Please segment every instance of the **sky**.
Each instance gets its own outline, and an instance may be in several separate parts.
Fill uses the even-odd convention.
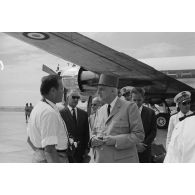
[[[4,65],[4,70],[0,72],[0,106],[23,106],[28,102],[32,102],[34,106],[41,98],[39,91],[41,76],[48,75],[41,70],[43,64],[47,65],[55,71],[59,63],[61,67],[66,67],[68,62],[50,54],[9,36],[3,33],[0,33],[0,61],[2,61]],[[137,59],[143,59],[147,61],[149,59],[156,59],[156,63],[162,58],[166,59],[174,58],[182,61],[183,56],[189,56],[188,60],[192,61],[191,56],[195,56],[195,33],[184,33],[186,32],[178,33],[159,33],[155,32],[153,33],[135,32],[131,33],[125,32],[126,33],[118,32],[91,32],[85,33],[81,33],[91,38],[116,50],[127,54]]]

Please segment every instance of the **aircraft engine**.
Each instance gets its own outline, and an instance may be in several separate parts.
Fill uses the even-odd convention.
[[[84,93],[85,94],[90,95],[94,95],[97,91],[97,87],[99,79],[99,75],[95,73],[84,69],[85,68],[80,68],[78,75],[78,84],[80,91]]]

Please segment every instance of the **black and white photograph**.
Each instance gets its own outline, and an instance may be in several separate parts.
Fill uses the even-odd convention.
[[[1,70],[0,84],[1,88],[0,115],[1,113],[0,138],[0,162],[59,163],[164,163],[186,163],[195,161],[193,125],[195,102],[195,71],[194,67],[195,59],[195,32],[189,32],[62,32],[8,32],[0,34]]]
[[[95,1],[68,1],[64,0],[48,1],[13,1],[7,0],[1,2],[0,47],[0,173],[1,193],[6,195],[21,194],[45,194],[49,195],[64,194],[114,194],[192,194],[195,156],[195,135],[194,131],[195,113],[195,51],[194,4],[191,0],[187,1],[157,1],[151,0],[145,1],[139,0],[107,1],[103,0]]]

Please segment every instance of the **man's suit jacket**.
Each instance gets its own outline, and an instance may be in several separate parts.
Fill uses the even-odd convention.
[[[154,110],[151,109],[147,107],[143,106],[141,113],[141,116],[144,129],[145,134],[145,138],[143,142],[143,143],[147,145],[145,152],[139,153],[139,158],[140,162],[147,163],[151,162],[151,145],[153,141],[156,136],[157,127],[156,126],[156,116]]]
[[[82,162],[83,160],[83,155],[84,155],[86,150],[88,150],[89,136],[89,131],[88,116],[87,112],[84,111],[84,110],[77,108],[77,125],[74,123],[72,115],[70,111],[66,106],[65,108],[61,109],[60,108],[60,113],[67,127],[69,134],[69,135],[73,137],[75,141],[79,142],[78,144],[78,148],[77,148],[74,156],[76,160],[76,162]]]
[[[110,135],[115,137],[116,141],[115,146],[111,146],[103,145],[99,147],[93,147],[94,157],[94,162],[111,163],[116,163],[125,162],[123,163],[133,162],[131,163],[139,162],[136,146],[137,143],[144,140],[144,132],[140,114],[137,105],[134,103],[123,100],[117,97],[117,100],[108,118],[107,115],[107,104],[101,107],[98,111],[98,116],[95,121],[94,128],[92,133],[92,137],[95,136],[101,135],[102,132],[104,132],[104,135]]]
[[[143,106],[141,114],[142,121],[144,129],[145,134],[145,138],[143,143],[147,145],[149,147],[151,147],[151,145],[153,141],[156,136],[157,127],[156,126],[156,116],[154,110],[151,109],[147,107]]]

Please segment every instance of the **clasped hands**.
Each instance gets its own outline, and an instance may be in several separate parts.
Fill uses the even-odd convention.
[[[138,145],[137,143],[137,151],[140,152],[144,152],[146,149],[147,145],[143,143],[139,143]]]
[[[91,145],[92,147],[96,147],[100,146],[104,144],[109,146],[114,145],[116,144],[116,140],[114,136],[108,135],[110,136],[99,137],[97,136],[93,137],[91,141]]]

